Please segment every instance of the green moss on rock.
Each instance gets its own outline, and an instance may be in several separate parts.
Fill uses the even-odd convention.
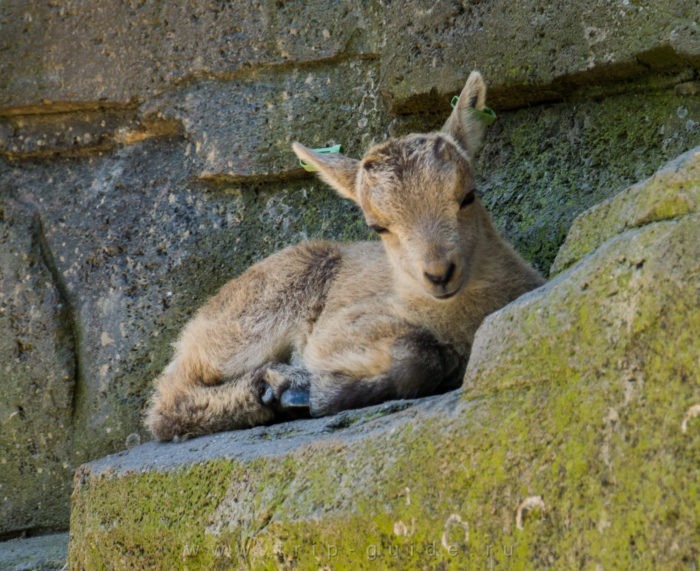
[[[238,475],[230,462],[223,461],[197,466],[166,474],[155,472],[125,477],[119,492],[115,493],[99,483],[91,483],[89,489],[95,501],[101,504],[101,510],[84,510],[77,504],[71,520],[82,519],[85,525],[73,529],[71,538],[74,545],[80,546],[71,556],[88,564],[86,568],[99,569],[118,567],[124,569],[165,568],[176,569],[185,561],[207,569],[213,558],[213,552],[209,547],[212,542],[205,533],[206,519],[221,499],[227,482]]]
[[[626,229],[640,226],[653,222],[677,217],[700,208],[700,148],[696,148],[668,164],[649,179],[630,188],[607,200],[582,214],[574,221],[566,240],[559,252],[550,272],[554,275],[578,260],[608,239]]]
[[[597,101],[574,101],[504,114],[489,130],[486,145],[479,160],[480,189],[497,225],[516,248],[542,271],[547,273],[575,217],[587,209],[638,181],[650,176],[667,161],[700,144],[700,101],[693,97],[680,97],[669,91],[607,97]]]

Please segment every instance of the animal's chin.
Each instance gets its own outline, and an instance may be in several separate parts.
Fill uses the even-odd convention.
[[[435,299],[440,301],[444,301],[452,298],[462,289],[459,287],[447,292],[430,292],[430,295]]]

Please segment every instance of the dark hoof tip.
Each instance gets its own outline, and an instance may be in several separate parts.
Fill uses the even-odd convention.
[[[297,389],[288,389],[282,393],[280,400],[280,404],[283,409],[294,408],[309,408],[310,404],[310,396],[308,391]]]
[[[272,388],[268,385],[267,385],[261,396],[261,400],[263,404],[268,405],[272,404],[275,399],[275,394]]]

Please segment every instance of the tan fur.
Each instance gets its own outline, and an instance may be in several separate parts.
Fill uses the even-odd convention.
[[[310,391],[310,413],[318,415],[395,398],[419,396],[459,385],[476,329],[484,317],[544,281],[499,237],[479,200],[459,206],[474,186],[472,159],[481,142],[483,127],[473,116],[471,108],[484,108],[486,88],[478,72],[471,73],[455,109],[441,132],[394,139],[372,147],[360,162],[342,156],[320,155],[296,143],[293,148],[300,158],[316,166],[322,179],[361,207],[368,224],[385,228],[380,241],[343,244],[316,241],[292,246],[256,264],[223,287],[187,324],[176,346],[173,360],[160,377],[145,421],[155,436],[163,440],[271,422],[285,412],[276,404],[262,404],[261,393],[271,386],[277,399],[290,387]]]

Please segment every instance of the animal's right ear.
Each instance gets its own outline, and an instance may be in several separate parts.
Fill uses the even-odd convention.
[[[485,128],[483,121],[479,117],[478,112],[485,110],[486,94],[486,85],[480,73],[474,70],[468,78],[466,83],[450,116],[441,130],[450,134],[468,153],[470,160],[474,160],[481,146]]]
[[[341,196],[356,201],[355,188],[356,177],[359,166],[359,161],[344,156],[340,154],[324,154],[315,152],[307,148],[299,143],[295,142],[292,146],[295,153],[299,159],[313,166],[319,173],[321,179],[337,191]]]

